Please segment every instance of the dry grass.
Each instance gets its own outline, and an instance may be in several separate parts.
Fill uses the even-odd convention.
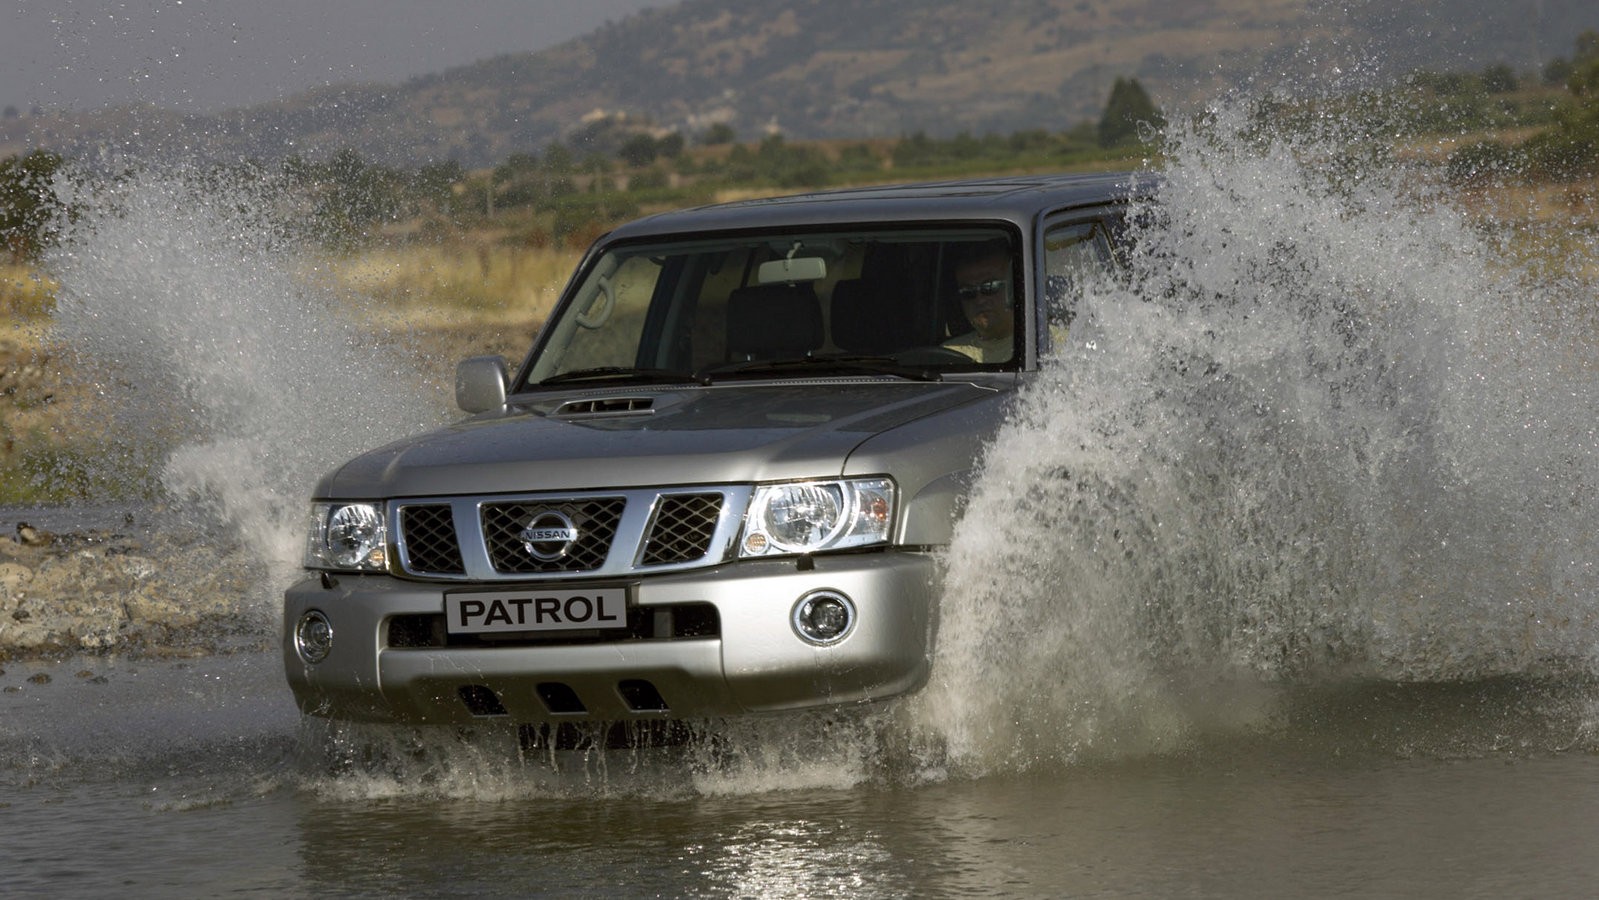
[[[404,336],[433,376],[446,377],[458,359],[493,352],[518,360],[555,303],[580,255],[580,251],[508,245],[482,240],[376,248],[326,262],[335,289],[364,299],[351,307],[378,331]]]
[[[339,287],[379,300],[379,307],[397,323],[432,323],[441,318],[454,322],[464,318],[486,322],[541,323],[553,306],[580,254],[574,251],[500,245],[488,243],[452,242],[375,249],[332,261],[331,269]]]
[[[32,321],[45,318],[54,307],[56,286],[52,281],[43,277],[30,266],[19,263],[0,263],[0,318],[11,322]]]

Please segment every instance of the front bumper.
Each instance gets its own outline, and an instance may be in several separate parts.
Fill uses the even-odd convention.
[[[308,714],[355,721],[466,724],[492,718],[520,723],[644,719],[692,719],[858,703],[890,697],[919,688],[927,677],[936,579],[934,558],[923,552],[888,552],[814,557],[806,567],[792,559],[744,561],[685,573],[636,579],[632,604],[648,612],[709,603],[718,625],[709,636],[672,636],[575,643],[517,643],[464,646],[391,646],[391,621],[443,613],[445,585],[369,575],[311,576],[285,592],[283,653],[287,677],[300,708]],[[822,647],[800,639],[790,621],[797,600],[816,590],[834,590],[852,599],[858,618],[848,635]],[[329,655],[317,664],[306,663],[295,650],[294,629],[302,614],[314,608],[328,617],[334,637]]]

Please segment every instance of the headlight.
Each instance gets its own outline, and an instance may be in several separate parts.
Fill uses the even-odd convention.
[[[865,546],[886,542],[894,520],[895,486],[888,478],[786,483],[758,487],[752,499],[738,551],[742,557],[794,554]]]
[[[386,529],[381,505],[366,503],[338,504],[319,503],[313,504],[311,525],[308,536],[305,564],[307,568],[366,571],[383,571],[386,567]]]

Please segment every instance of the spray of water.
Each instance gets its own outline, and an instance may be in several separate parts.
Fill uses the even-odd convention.
[[[1538,258],[1454,206],[1416,170],[1331,163],[1329,137],[1263,140],[1237,106],[1172,137],[1171,154],[1134,228],[1129,277],[1089,288],[1065,349],[1026,390],[1013,416],[991,445],[949,554],[932,684],[885,715],[745,724],[672,757],[687,775],[627,756],[622,767],[585,757],[582,784],[709,793],[845,787],[864,781],[914,782],[1183,749],[1194,741],[1278,732],[1299,712],[1284,710],[1308,688],[1329,718],[1343,722],[1337,685],[1358,681],[1495,684],[1495,679],[1582,676],[1594,670],[1599,588],[1592,562],[1599,523],[1587,502],[1599,481],[1599,379],[1590,348],[1599,330],[1581,314],[1592,287],[1574,274],[1585,260]],[[1584,706],[1495,690],[1560,725],[1526,733],[1585,734]],[[1432,741],[1452,752],[1477,752],[1499,739],[1445,730]]]
[[[659,730],[643,727],[617,730],[594,724],[559,726],[564,740],[551,740],[547,731],[530,743],[525,730],[488,723],[465,737],[449,729],[409,729],[308,720],[302,726],[300,761],[310,788],[325,795],[366,799],[401,796],[498,800],[553,797],[640,796],[659,799],[692,796],[740,796],[779,791],[822,791],[846,789],[864,783],[905,777],[901,748],[885,748],[884,737],[899,732],[888,720],[888,709],[805,713],[782,717],[690,723],[673,733],[673,741],[662,743]]]
[[[78,375],[92,380],[112,420],[108,428],[138,452],[160,461],[158,491],[223,531],[218,543],[236,541],[269,569],[266,596],[282,586],[299,563],[305,501],[317,476],[359,451],[444,420],[439,390],[427,390],[412,365],[380,333],[358,330],[359,298],[341,298],[304,275],[316,266],[269,186],[185,173],[144,174],[67,201],[83,212],[46,264],[62,285],[56,315],[57,336],[74,351]]]
[[[912,716],[940,739],[953,765],[979,771],[1174,747],[1204,729],[1258,727],[1270,722],[1275,685],[1329,678],[1452,681],[1593,667],[1599,590],[1594,564],[1599,518],[1590,502],[1599,480],[1599,369],[1592,350],[1598,331],[1582,314],[1593,287],[1574,277],[1534,277],[1503,244],[1404,166],[1339,164],[1327,136],[1299,141],[1259,134],[1243,106],[1216,108],[1205,122],[1176,132],[1155,200],[1138,216],[1130,278],[1090,289],[1066,349],[1027,391],[1015,415],[992,445],[951,551],[933,685],[913,703]],[[1582,261],[1561,258],[1554,269],[1575,272]]]
[[[1136,219],[1128,277],[1089,287],[1065,348],[1030,386],[990,448],[949,554],[932,684],[899,707],[869,715],[741,723],[658,760],[632,753],[530,760],[510,738],[469,751],[448,735],[420,740],[332,727],[305,742],[337,775],[316,789],[367,796],[419,792],[490,797],[592,792],[619,779],[645,792],[731,793],[976,774],[1173,749],[1201,734],[1277,727],[1284,687],[1366,678],[1442,682],[1594,670],[1599,597],[1593,493],[1599,485],[1599,379],[1591,348],[1599,327],[1582,315],[1594,286],[1575,274],[1599,255],[1592,242],[1573,244],[1582,261],[1524,252],[1525,233],[1463,214],[1412,168],[1346,164],[1347,134],[1294,140],[1260,134],[1243,104],[1175,133],[1153,197]],[[298,556],[300,505],[316,475],[355,452],[441,420],[445,413],[398,357],[333,313],[347,303],[301,278],[308,259],[261,193],[176,177],[139,177],[98,198],[50,263],[62,286],[58,327],[113,401],[117,428],[160,448],[162,486],[181,504],[202,504],[285,573]]]

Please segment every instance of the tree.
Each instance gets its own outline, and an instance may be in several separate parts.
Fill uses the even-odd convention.
[[[400,179],[397,174],[383,167],[366,162],[356,150],[345,148],[337,152],[320,170],[327,191],[322,211],[345,227],[360,229],[374,222],[398,217],[400,204],[395,188]]]
[[[493,169],[491,178],[496,185],[504,184],[529,175],[539,169],[540,163],[537,157],[532,154],[523,152],[513,152],[506,157],[504,161]]]
[[[730,124],[718,122],[708,127],[700,137],[700,143],[707,146],[719,145],[733,143],[736,139],[736,132]]]
[[[1599,59],[1599,30],[1590,29],[1579,34],[1575,41],[1575,52],[1573,62],[1577,64]]]
[[[1488,66],[1482,71],[1481,80],[1483,89],[1490,93],[1506,93],[1514,91],[1519,87],[1519,81],[1514,71],[1509,65],[1501,63]]]
[[[1542,82],[1547,86],[1563,85],[1572,73],[1572,64],[1570,60],[1561,57],[1557,57],[1546,64],[1542,73]]]
[[[53,182],[64,161],[60,155],[43,150],[34,150],[23,156],[12,156],[0,162],[0,244],[18,258],[34,258],[50,242],[54,234],[53,228],[68,211],[53,189]]]
[[[466,180],[466,172],[459,162],[451,160],[423,165],[412,176],[411,189],[417,200],[441,211],[449,209],[453,204],[455,185]]]
[[[826,184],[830,167],[817,149],[811,146],[791,144],[780,134],[773,134],[763,139],[756,152],[754,161],[757,177],[785,188],[816,187]]]
[[[677,159],[684,152],[685,140],[681,133],[675,131],[656,140],[656,150],[659,156],[666,159]]]
[[[547,146],[542,156],[543,165],[546,170],[552,173],[564,175],[570,174],[575,170],[576,164],[573,152],[567,145],[557,141],[551,141]]]
[[[892,162],[896,167],[911,167],[928,164],[936,158],[938,151],[934,141],[923,131],[919,130],[909,135],[901,137],[894,145],[891,156]]]
[[[1574,61],[1566,83],[1572,97],[1557,109],[1552,127],[1526,141],[1523,148],[1535,173],[1554,178],[1589,178],[1599,173],[1599,32],[1587,31],[1577,38]]]
[[[1145,126],[1158,130],[1165,127],[1165,119],[1136,78],[1126,79],[1118,77],[1114,83],[1098,128],[1099,145],[1107,148],[1135,142],[1140,139],[1139,130]]]
[[[655,160],[658,152],[658,146],[654,137],[649,134],[640,132],[633,135],[623,142],[618,152],[618,156],[628,165],[636,168],[648,165]]]
[[[1587,98],[1590,102],[1599,97],[1599,55],[1575,64],[1567,79],[1567,86],[1571,93],[1579,98]]]

